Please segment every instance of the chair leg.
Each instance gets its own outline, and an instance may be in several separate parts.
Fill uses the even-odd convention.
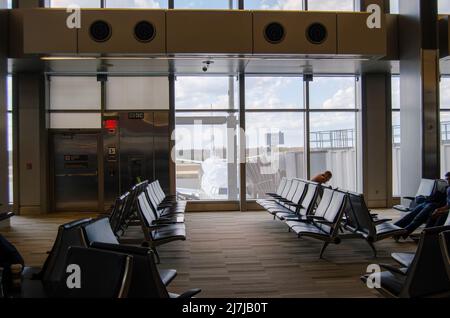
[[[329,244],[329,242],[324,242],[324,243],[321,249],[319,258],[322,259],[323,257],[323,255],[325,251]]]
[[[371,248],[373,252],[374,256],[375,259],[377,256],[377,251],[373,243],[374,242],[371,242],[367,240],[366,241]]]
[[[152,250],[156,258],[156,263],[159,264],[160,264],[160,257],[158,251],[157,252],[156,247],[152,247]]]

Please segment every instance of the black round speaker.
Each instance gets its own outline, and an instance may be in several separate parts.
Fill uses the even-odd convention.
[[[307,28],[306,32],[306,36],[309,42],[313,43],[314,44],[320,44],[324,42],[326,40],[327,36],[327,30],[326,28],[323,24],[319,23],[313,23]]]
[[[90,27],[90,35],[93,40],[97,42],[104,42],[109,40],[112,34],[111,26],[106,22],[101,20],[96,20],[98,21],[93,22]]]
[[[264,33],[265,39],[269,42],[273,44],[276,44],[282,42],[285,36],[285,32],[284,28],[281,24],[276,22],[272,22],[265,27]]]
[[[134,29],[134,34],[137,40],[141,42],[149,42],[153,40],[156,34],[156,31],[152,23],[151,23],[147,21],[142,21],[137,23]]]

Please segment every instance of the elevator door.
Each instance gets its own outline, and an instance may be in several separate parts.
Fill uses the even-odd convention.
[[[99,150],[99,140],[100,134],[94,133],[54,133],[53,138],[54,188],[54,211],[99,211],[99,178],[98,174],[99,160],[98,156]]]

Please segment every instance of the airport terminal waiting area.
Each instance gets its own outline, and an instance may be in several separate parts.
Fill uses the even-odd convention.
[[[418,198],[425,198],[445,189],[445,181],[423,179],[415,198],[410,198],[410,206],[398,206],[388,210],[368,210],[363,195],[340,189],[335,189],[306,180],[282,178],[275,193],[270,193],[257,202],[265,211],[246,212],[186,213],[186,202],[164,193],[158,180],[141,182],[116,199],[110,210],[103,215],[71,214],[51,214],[45,217],[29,217],[15,216],[11,213],[2,215],[2,222],[9,221],[12,225],[3,227],[0,236],[2,249],[8,252],[0,258],[2,262],[10,261],[2,270],[2,297],[38,297],[173,298],[214,297],[448,297],[450,290],[450,216],[443,226],[420,228],[407,238],[404,229],[393,223],[415,208]],[[78,282],[77,271],[83,272]],[[72,288],[79,283],[82,288]]]

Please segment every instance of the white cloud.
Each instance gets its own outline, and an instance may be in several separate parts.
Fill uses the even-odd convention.
[[[355,107],[355,91],[354,87],[349,87],[347,88],[338,90],[331,98],[326,100],[323,104],[323,109],[344,108],[346,109]]]

